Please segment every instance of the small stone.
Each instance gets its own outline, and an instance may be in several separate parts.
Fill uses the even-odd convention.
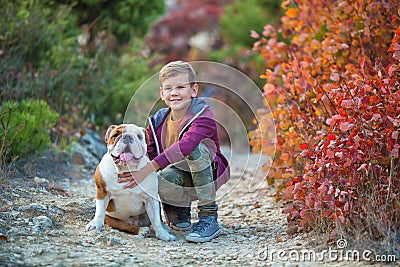
[[[241,224],[237,224],[237,223],[233,225],[233,229],[240,229],[241,228]]]
[[[50,228],[52,225],[52,220],[46,216],[38,216],[33,219],[33,224],[34,222],[35,226],[40,226],[44,228],[45,229]]]
[[[72,162],[75,164],[79,165],[83,165],[85,164],[85,160],[82,154],[78,152],[74,152],[71,158]]]
[[[41,204],[36,203],[32,203],[32,204],[25,206],[24,205],[21,209],[25,211],[29,210],[43,212],[43,213],[47,213],[48,212],[47,207]]]
[[[39,225],[35,225],[32,229],[32,233],[37,234],[41,233],[45,230],[44,229],[43,227]]]
[[[227,216],[232,214],[232,210],[228,209],[229,210],[225,210],[221,212],[222,217],[223,216]]]
[[[110,230],[110,233],[116,234],[120,234],[122,233],[118,230],[113,228]]]
[[[264,230],[265,226],[262,224],[256,224],[255,226],[255,230],[258,232],[260,232]]]
[[[56,206],[54,205],[50,205],[52,206],[49,206],[48,210],[52,213],[54,213],[59,215],[63,215],[65,212]]]
[[[36,184],[42,185],[46,185],[50,183],[49,180],[48,180],[44,178],[40,178],[36,176],[35,175],[34,179],[33,179]]]
[[[109,240],[107,241],[107,245],[110,246],[122,245],[121,244],[121,240],[115,237],[110,236]]]
[[[248,238],[248,240],[253,241],[257,240],[259,238],[256,236],[252,236]]]

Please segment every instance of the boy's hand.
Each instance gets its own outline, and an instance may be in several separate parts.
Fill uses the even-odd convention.
[[[151,162],[148,163],[148,164],[138,171],[130,172],[126,172],[118,175],[118,183],[130,182],[123,186],[124,189],[129,188],[133,188],[143,181],[150,173],[154,171],[159,168],[154,168],[159,165]]]

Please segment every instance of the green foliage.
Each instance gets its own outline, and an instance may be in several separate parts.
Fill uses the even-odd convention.
[[[115,77],[111,83],[111,87],[106,90],[103,95],[102,108],[103,110],[98,113],[101,114],[109,114],[117,117],[111,117],[114,119],[121,120],[122,119],[131,98],[142,83],[146,81],[155,70],[149,67],[151,59],[156,56],[156,54],[151,57],[147,57],[144,52],[144,43],[138,38],[133,38],[133,39],[124,51],[124,52],[118,59],[118,67],[115,71]],[[158,92],[158,86],[152,89]],[[139,99],[139,101],[146,101],[143,99]]]
[[[83,118],[87,116],[88,111],[95,113],[98,112],[95,95],[107,89],[113,74],[112,68],[117,65],[117,58],[100,47],[96,50],[93,56],[87,56],[83,54],[76,39],[80,32],[76,27],[76,18],[69,7],[62,5],[51,8],[44,5],[38,0],[30,1],[18,1],[19,5],[13,5],[9,4],[0,17],[0,25],[3,36],[1,43],[3,55],[2,67],[0,71],[0,76],[5,77],[0,83],[3,90],[0,95],[2,100],[11,99],[19,101],[26,98],[46,99],[50,106],[60,113],[69,117],[72,112],[79,112],[79,117]],[[88,109],[78,108],[83,106]]]
[[[52,109],[58,112],[60,116],[57,133],[69,139],[76,132],[80,131],[90,123],[102,127],[116,119],[116,115],[123,114],[131,96],[143,80],[147,79],[149,59],[144,54],[144,44],[137,38],[132,38],[128,35],[130,42],[122,46],[113,39],[113,32],[108,30],[100,40],[94,38],[100,36],[99,20],[94,21],[91,30],[92,37],[84,46],[78,42],[78,38],[85,33],[79,25],[82,12],[91,12],[99,9],[99,5],[108,4],[113,6],[114,0],[103,3],[99,1],[90,1],[90,5],[97,5],[97,8],[88,8],[84,11],[79,9],[80,3],[75,1],[69,5],[59,3],[51,1],[27,0],[18,0],[14,3],[0,0],[3,7],[0,11],[0,51],[2,60],[0,62],[0,101],[13,100],[19,102],[26,98],[39,99],[45,99]],[[152,18],[151,13],[147,16],[143,13],[146,20]],[[148,5],[149,9],[155,3]],[[102,14],[99,18],[105,18]],[[127,1],[114,2],[122,3]]]
[[[244,1],[235,1],[231,4],[226,6],[223,14],[220,19],[221,33],[225,45],[221,48],[210,52],[208,56],[209,60],[228,64],[237,68],[251,77],[260,88],[263,84],[263,80],[259,78],[259,73],[263,71],[264,65],[262,56],[251,51],[254,41],[250,31],[261,32],[266,22],[270,24],[277,24],[280,16],[282,12],[280,6],[281,0],[246,0]]]
[[[240,45],[248,47],[251,47],[254,41],[250,36],[250,31],[253,30],[259,32],[261,32],[266,23],[273,24],[277,22],[280,14],[280,1],[244,0],[246,1],[237,1],[225,8],[225,12],[221,17],[221,29],[224,39],[229,41],[232,44]]]
[[[154,21],[165,12],[165,4],[163,0],[148,1],[140,0],[69,0],[63,2],[72,6],[73,6],[73,13],[79,17],[78,25],[84,24],[91,25],[91,32],[96,33],[105,30],[116,36],[119,44],[124,44],[129,42],[132,37],[143,36],[148,32],[150,23]],[[52,1],[48,1],[49,5]]]
[[[34,152],[38,152],[46,148],[50,142],[49,130],[56,124],[58,118],[58,114],[52,110],[44,100],[24,100],[20,103],[12,101],[5,102],[0,108],[0,140],[6,140],[3,144],[2,151],[5,152],[5,156],[10,159],[16,156],[20,158]]]
[[[258,53],[254,53],[247,47],[240,45],[233,44],[227,46],[222,49],[213,51],[208,54],[208,59],[211,61],[227,63],[228,64],[236,67],[251,77],[254,82],[260,87],[262,87],[264,82],[260,77],[259,73],[263,71],[263,59]]]

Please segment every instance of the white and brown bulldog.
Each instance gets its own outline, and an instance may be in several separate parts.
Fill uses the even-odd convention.
[[[176,240],[174,236],[168,233],[160,218],[160,204],[158,198],[158,180],[157,175],[154,171],[144,179],[138,186],[131,188],[123,189],[124,183],[118,183],[118,174],[126,172],[139,170],[150,161],[146,155],[147,149],[144,128],[131,124],[123,124],[118,126],[114,125],[110,126],[106,133],[105,140],[107,144],[108,153],[105,154],[97,167],[94,177],[96,188],[96,211],[93,220],[87,224],[86,229],[88,231],[96,229],[99,233],[104,224],[116,229],[134,234],[138,234],[141,229],[140,225],[134,225],[138,218],[148,217],[151,221],[152,227],[155,232],[157,238],[167,241],[171,241]]]

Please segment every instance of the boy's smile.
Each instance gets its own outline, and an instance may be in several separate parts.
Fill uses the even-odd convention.
[[[164,80],[160,89],[160,94],[162,99],[166,104],[167,106],[171,108],[171,113],[174,120],[179,119],[184,116],[187,110],[190,105],[192,98],[197,96],[198,88],[198,84],[190,85],[189,80],[188,74],[178,74],[178,75],[168,78]]]

